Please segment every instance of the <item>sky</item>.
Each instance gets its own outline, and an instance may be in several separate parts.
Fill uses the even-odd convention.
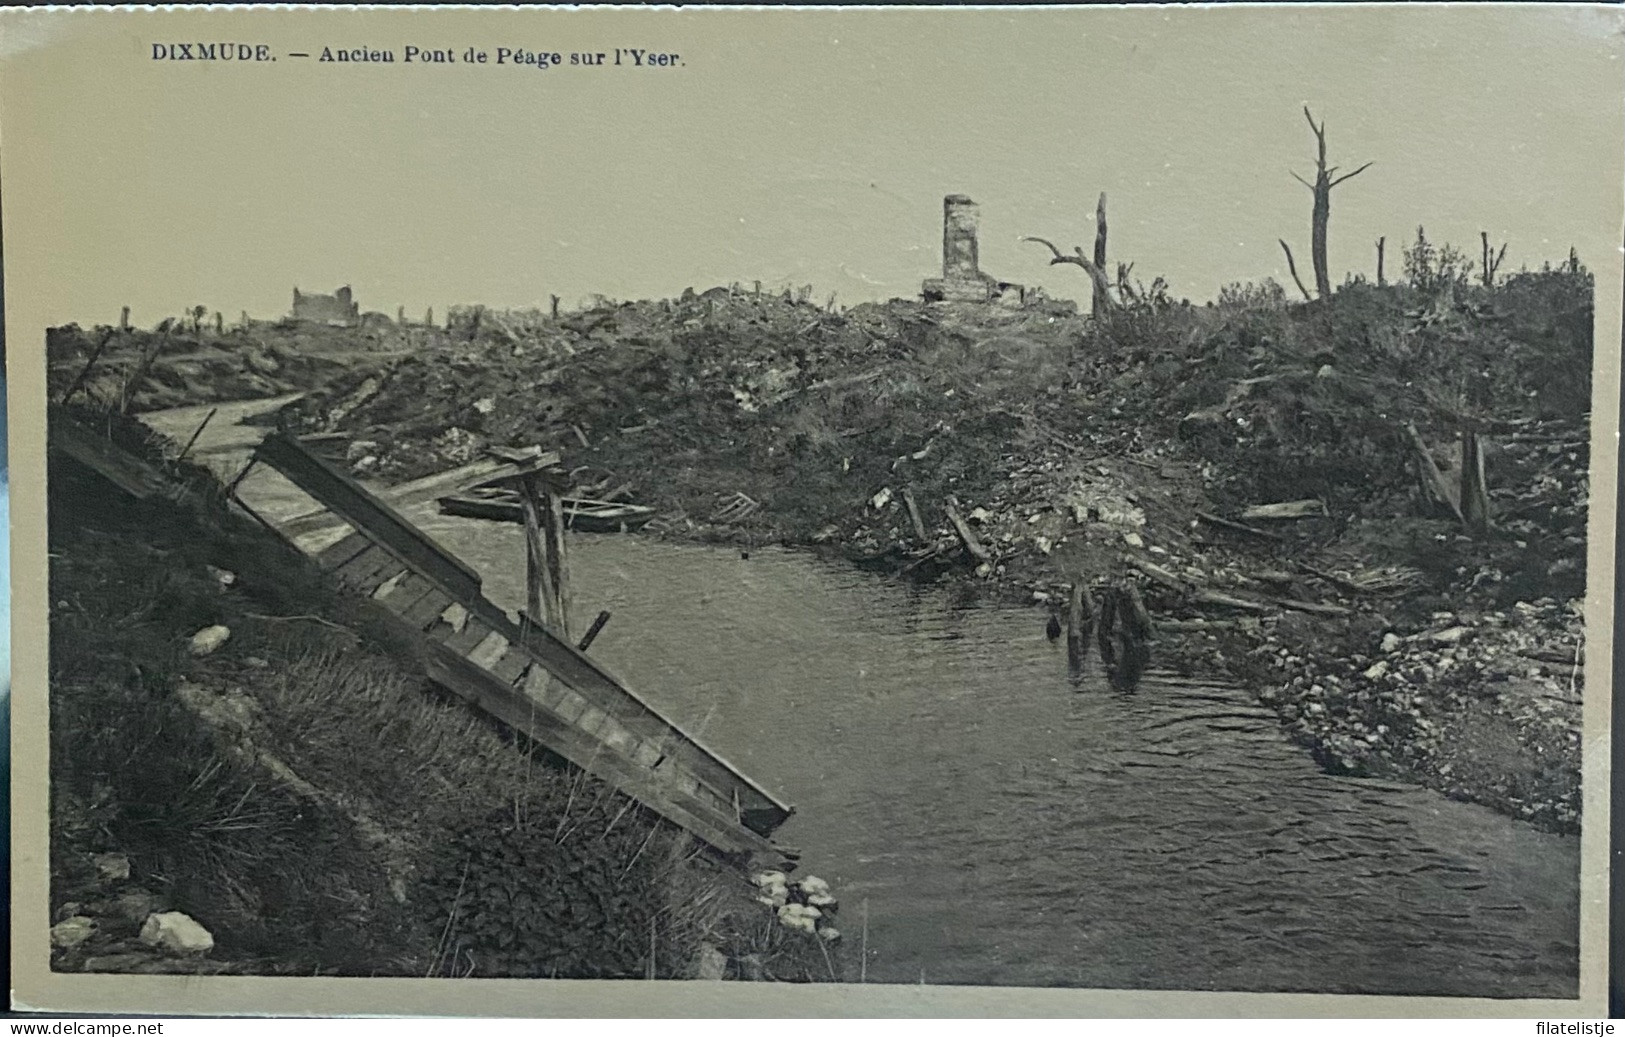
[[[1312,176],[1313,138],[1300,109],[1325,119],[1332,164],[1372,167],[1333,192],[1330,258],[1333,274],[1374,273],[1376,238],[1387,237],[1390,275],[1418,226],[1477,255],[1480,230],[1507,244],[1507,269],[1564,258],[1571,243],[1618,242],[1619,175],[1621,14],[1551,5],[1540,8],[1358,8],[721,12],[188,12],[66,17],[10,34],[1,120],[8,239],[51,243],[5,259],[28,267],[30,320],[115,322],[122,304],[145,326],[191,305],[270,318],[288,310],[293,287],[322,292],[349,283],[365,310],[443,313],[449,303],[545,307],[548,296],[648,298],[721,283],[812,284],[816,297],[845,303],[912,295],[940,269],[942,196],[966,192],[980,204],[982,267],[999,277],[1086,300],[1086,279],[1022,235],[1090,246],[1096,195],[1108,193],[1111,261],[1133,261],[1135,277],[1165,276],[1175,295],[1208,300],[1227,282],[1288,277],[1277,238],[1286,238],[1308,275],[1310,193],[1289,174]],[[334,47],[526,47],[571,52],[642,46],[681,54],[681,67],[632,71],[462,66],[165,63],[149,60],[152,40],[262,38],[280,53]]]

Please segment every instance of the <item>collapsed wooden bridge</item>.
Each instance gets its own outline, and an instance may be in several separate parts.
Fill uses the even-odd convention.
[[[418,644],[428,677],[515,731],[608,783],[717,849],[727,853],[787,856],[793,852],[773,845],[768,838],[794,811],[649,705],[560,634],[523,612],[516,618],[484,596],[479,575],[376,496],[296,438],[275,432],[260,443],[250,464],[272,467],[311,499],[310,507],[280,524],[264,518],[235,495],[236,482],[227,490],[233,501],[347,588],[370,598],[390,624]],[[93,471],[128,496],[141,500],[163,491],[166,479],[156,468],[79,423],[63,408],[51,407],[49,443],[53,452]]]
[[[547,749],[600,778],[722,851],[734,853],[775,853],[767,837],[794,811],[650,706],[570,642],[523,613],[517,620],[484,596],[479,575],[378,498],[292,436],[277,433],[264,439],[254,459],[278,471],[344,528],[341,539],[317,550],[290,535],[287,539],[344,586],[375,601],[399,629],[420,641],[430,678]]]

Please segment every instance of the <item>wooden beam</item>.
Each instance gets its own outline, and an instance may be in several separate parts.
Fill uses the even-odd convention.
[[[951,501],[945,504],[945,511],[956,532],[970,554],[980,562],[991,562],[991,556],[985,547],[983,546]]]
[[[316,456],[290,437],[275,432],[260,443],[254,456],[275,468],[299,488],[412,566],[439,584],[457,600],[481,597],[481,581],[475,570],[445,552],[439,545],[389,506],[324,459]]]

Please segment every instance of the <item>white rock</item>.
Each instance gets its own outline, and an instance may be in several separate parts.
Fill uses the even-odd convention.
[[[841,939],[841,934],[838,929],[831,927],[827,927],[817,930],[819,936],[827,942],[834,942]]]
[[[1439,644],[1457,644],[1470,633],[1469,629],[1464,626],[1454,626],[1447,629],[1434,632],[1429,635],[1431,640]]]
[[[826,881],[818,877],[809,875],[803,878],[797,882],[798,888],[808,895],[819,894],[827,894],[831,892],[830,887]]]
[[[172,911],[152,914],[148,917],[138,936],[143,943],[177,955],[200,955],[209,953],[214,947],[214,938],[203,926],[182,912]]]
[[[871,507],[877,510],[884,508],[892,499],[892,490],[888,487],[881,490],[875,494],[870,501]]]
[[[993,513],[982,507],[978,506],[971,511],[968,516],[969,520],[980,524],[984,524],[993,518]]]
[[[808,895],[807,900],[808,904],[814,907],[821,908],[834,907],[838,903],[835,897],[826,893],[816,893]]]
[[[1140,548],[1144,548],[1144,539],[1137,533],[1132,531],[1128,531],[1123,533],[1123,539],[1130,547]]]
[[[1387,674],[1389,667],[1387,660],[1380,660],[1364,671],[1363,676],[1369,680],[1378,680]]]
[[[235,573],[211,565],[206,567],[211,575],[222,589],[228,588],[235,584],[237,577]]]
[[[213,625],[200,630],[193,635],[189,645],[191,653],[195,656],[206,656],[216,651],[228,641],[231,635],[230,629],[222,625]]]
[[[772,886],[786,886],[788,881],[787,876],[782,871],[767,871],[755,875],[752,880],[758,888],[766,888]]]
[[[728,959],[724,953],[710,944],[703,944],[698,953],[696,965],[696,975],[699,980],[720,981],[726,977]]]
[[[75,915],[51,927],[50,938],[52,946],[63,949],[72,948],[84,942],[92,935],[95,929],[94,919],[80,915]]]
[[[95,855],[93,860],[99,874],[103,881],[112,882],[120,882],[128,880],[131,872],[129,859],[125,855],[117,853]]]
[[[477,400],[474,404],[474,408],[480,415],[490,415],[495,409],[496,404],[493,397],[488,397]]]
[[[1380,646],[1381,651],[1388,653],[1398,650],[1401,644],[1401,640],[1397,634],[1390,632],[1383,636]]]

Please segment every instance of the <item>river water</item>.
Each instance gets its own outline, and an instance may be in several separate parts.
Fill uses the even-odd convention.
[[[1573,998],[1577,983],[1578,843],[1412,786],[1326,776],[1282,736],[1277,720],[1242,690],[1151,672],[1133,696],[1116,695],[1097,674],[1077,686],[1068,677],[1063,647],[1047,641],[1038,609],[975,604],[783,550],[736,551],[616,535],[572,538],[573,621],[579,628],[602,608],[614,613],[591,653],[674,720],[799,809],[778,839],[803,850],[802,874],[819,874],[836,888],[852,980],[858,978],[860,931],[867,916],[867,981]],[[484,575],[488,595],[511,609],[523,604],[524,547],[519,527],[436,515],[431,504],[410,516]],[[204,454],[226,469],[239,466],[246,439],[228,413]],[[242,488],[249,500],[281,514],[291,507],[273,477],[253,477]],[[190,433],[202,411],[152,416],[154,426]]]

